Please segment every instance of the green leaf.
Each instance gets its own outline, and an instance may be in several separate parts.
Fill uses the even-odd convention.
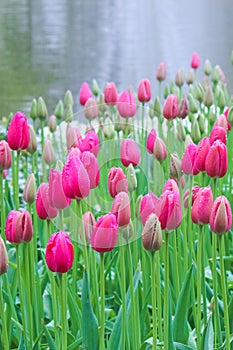
[[[80,346],[82,342],[82,338],[80,338],[78,339],[72,343],[72,344],[68,346],[67,350],[74,350],[79,349],[79,345]]]
[[[179,350],[195,350],[193,348],[184,344],[176,342],[174,342],[175,348]]]
[[[193,265],[192,265],[189,270],[187,274],[186,278],[184,282],[180,293],[178,298],[173,323],[173,337],[175,341],[182,343],[187,344],[189,335],[189,327],[187,319],[187,316],[189,307],[190,297],[190,293],[191,281],[193,273]]]
[[[210,316],[208,323],[204,329],[203,338],[202,337],[204,344],[203,349],[206,350],[213,349],[214,347],[214,333],[212,320],[212,316]]]
[[[50,350],[56,350],[56,346],[54,341],[51,335],[50,334],[50,333],[45,325],[43,327],[45,334],[49,347]]]
[[[84,271],[83,276],[82,300],[82,326],[83,344],[83,348],[86,349],[97,350],[99,347],[98,324],[97,319],[93,311],[90,298],[90,291],[87,273],[88,272]]]
[[[121,350],[121,344],[119,340],[120,340],[121,334],[121,326],[122,312],[122,308],[120,308],[114,324],[113,329],[111,335],[109,339],[108,348],[106,349],[111,350]],[[126,296],[126,317],[128,320],[130,316],[131,302],[130,296],[130,292],[128,289]],[[141,277],[141,273],[140,271],[136,271],[134,277],[134,292],[136,292],[138,285],[138,283]]]
[[[232,334],[233,332],[233,296],[232,296],[228,306],[229,317],[230,331]]]
[[[70,328],[73,335],[76,335],[80,329],[81,327],[82,317],[80,309],[75,299],[74,298],[73,294],[68,287],[68,305],[70,316],[71,321],[72,323]],[[75,297],[78,298],[78,296]]]

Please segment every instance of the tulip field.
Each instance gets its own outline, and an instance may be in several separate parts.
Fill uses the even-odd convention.
[[[233,349],[233,237],[232,233],[233,141],[233,96],[228,89],[227,80],[219,65],[213,66],[208,59],[201,63],[197,53],[192,54],[186,68],[174,72],[174,80],[167,81],[165,63],[161,62],[155,72],[153,81],[144,78],[135,86],[120,92],[113,81],[100,87],[95,79],[90,86],[86,81],[73,94],[68,90],[58,101],[52,112],[46,108],[46,96],[33,98],[29,114],[23,111],[9,111],[9,116],[2,116],[0,130],[0,230],[0,349],[105,350],[147,350],[151,349],[180,350],[228,350]]]

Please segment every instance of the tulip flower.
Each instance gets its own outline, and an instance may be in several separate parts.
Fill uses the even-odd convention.
[[[117,103],[118,95],[115,83],[114,82],[110,82],[106,84],[104,91],[104,100],[106,104],[111,105],[115,105]]]
[[[213,196],[212,191],[210,186],[206,186],[208,187],[201,188],[199,189],[195,199],[192,206],[191,213],[191,217],[193,222],[200,225],[208,224],[209,222],[210,215],[213,205]]]
[[[176,152],[175,152],[170,155],[170,177],[174,179],[175,178],[180,179],[182,176],[181,164],[181,160]]]
[[[96,101],[94,98],[91,97],[86,101],[84,109],[84,114],[86,118],[86,119],[91,120],[97,117],[98,115],[98,109]]]
[[[88,151],[92,152],[92,153],[97,157],[99,149],[99,139],[97,133],[94,131],[89,131],[85,136],[80,142],[78,146],[81,152]]]
[[[210,148],[210,142],[208,137],[204,137],[199,143],[196,150],[195,160],[195,164],[196,168],[200,171],[205,171],[205,164],[206,158]]]
[[[79,101],[82,106],[85,106],[85,104],[89,98],[93,96],[92,93],[92,92],[87,82],[84,82],[81,87],[80,90],[79,97]]]
[[[128,192],[128,185],[127,181],[126,176],[123,171],[120,167],[116,168],[117,167],[112,167],[109,172],[108,177],[108,190],[110,194],[113,198],[120,192]]]
[[[65,195],[69,198],[74,199],[81,199],[88,196],[90,191],[90,180],[87,172],[83,164],[79,158],[75,156],[71,156],[64,166],[62,173],[62,183]]]
[[[53,208],[51,205],[50,199],[49,196],[49,184],[47,183],[41,183],[38,189],[36,199],[36,211],[39,218],[43,220],[55,218],[56,217],[58,213],[57,209]]]
[[[224,114],[226,113],[219,115],[214,124],[214,128],[216,126],[222,127],[227,131],[229,130],[229,126],[230,124],[228,122],[227,116]],[[231,126],[230,127],[231,129]]]
[[[199,171],[196,166],[196,157],[198,146],[194,144],[189,144],[184,153],[182,159],[182,165],[181,163],[182,170],[185,174],[190,175],[195,175],[199,173]]]
[[[30,204],[31,204],[35,201],[36,195],[36,185],[35,176],[32,172],[32,174],[30,174],[25,184],[25,186],[23,192],[23,197],[26,202]]]
[[[155,129],[152,129],[148,135],[146,143],[146,147],[149,153],[153,154],[154,146],[157,135]]]
[[[1,275],[7,272],[8,266],[8,256],[5,244],[3,239],[2,238],[1,236],[0,239],[0,258],[1,256],[0,263],[0,275]]]
[[[216,140],[220,140],[222,142],[226,145],[226,139],[227,141],[226,133],[226,129],[220,126],[214,126],[210,134],[209,141],[211,146]]]
[[[162,81],[166,79],[166,64],[164,62],[160,62],[160,63],[157,69],[156,74],[156,78],[158,81]]]
[[[201,187],[197,186],[198,185],[192,187],[192,206],[197,196],[198,192],[200,188]],[[183,198],[184,202],[184,206],[187,210],[189,202],[189,189],[187,189],[184,194]]]
[[[188,101],[186,97],[187,96],[183,96],[182,100],[180,104],[179,109],[178,116],[183,119],[189,114],[189,108]]]
[[[72,126],[68,123],[67,125],[66,134],[66,142],[67,148],[68,150],[73,147],[77,147],[79,144],[82,138],[81,139],[81,135],[78,129]]]
[[[86,242],[89,243],[90,241],[91,236],[93,231],[93,229],[96,223],[94,216],[91,211],[87,211],[87,212],[83,214],[82,218],[83,222],[85,235],[86,239]]]
[[[118,111],[121,116],[125,118],[133,117],[136,113],[136,111],[137,107],[135,98],[133,94],[127,91],[123,91],[119,96],[118,98],[117,105]]]
[[[220,235],[230,230],[232,226],[232,214],[231,207],[229,202],[225,196],[219,196],[221,197],[217,197],[213,204],[212,210],[210,216],[210,227],[212,231]]]
[[[52,272],[65,273],[71,269],[73,263],[74,257],[74,250],[73,245],[69,237],[68,233],[63,231],[59,231],[51,235],[47,244],[46,249],[45,255],[46,261],[48,267]]]
[[[11,210],[8,215],[6,221],[6,225],[5,230],[6,238],[9,242],[18,244],[22,242],[29,242],[32,238],[33,233],[32,220],[29,212],[25,210],[26,211],[21,211]]]
[[[148,218],[149,218],[150,214],[155,213],[155,208],[159,200],[154,194],[155,193],[151,192],[149,193],[143,197],[140,203],[140,214],[141,220],[143,225],[145,225]]]
[[[48,120],[48,126],[51,133],[54,133],[56,131],[57,125],[57,119],[55,115],[51,115]]]
[[[90,183],[90,188],[92,189],[98,186],[100,178],[100,174],[98,162],[96,158],[93,153],[89,152],[90,151],[86,151],[81,154],[80,159],[84,166],[86,170],[89,177]]]
[[[182,220],[182,213],[179,192],[175,190],[173,191],[166,191],[162,194],[157,203],[155,209],[155,213],[158,217],[161,224],[161,228],[170,231],[168,230],[173,230],[177,228],[180,224]]]
[[[184,73],[183,69],[179,69],[176,74],[175,79],[175,84],[179,87],[180,87],[184,85]]]
[[[174,179],[168,179],[164,185],[163,190],[162,188],[162,193],[163,193],[168,190],[171,191],[175,191],[173,190],[179,191],[179,189],[177,183]]]
[[[200,64],[200,61],[198,53],[194,52],[192,55],[191,62],[191,68],[195,69],[199,68]]]
[[[42,160],[43,158],[44,162],[50,166],[54,163],[55,159],[55,157],[51,140],[50,139],[46,139],[44,143],[44,147],[42,155]]]
[[[71,199],[66,197],[63,189],[62,182],[62,172],[59,172],[61,171],[55,169],[51,169],[50,171],[49,178],[49,189],[48,191],[50,203],[52,207],[61,210],[69,206],[71,202]]]
[[[206,158],[205,164],[206,172],[210,177],[217,177],[221,178],[222,177],[226,174],[228,167],[228,161],[227,150],[226,145],[222,142],[218,140],[216,140],[211,146],[207,155]]]
[[[76,156],[76,157],[80,158],[82,153],[81,152],[79,148],[77,147],[73,147],[69,149],[66,159],[68,161],[72,156]]]
[[[17,112],[13,117],[9,125],[8,129],[7,140],[9,145],[12,150],[20,150],[25,149],[28,147],[30,140],[30,135],[26,116],[21,112]]]
[[[121,141],[120,150],[120,156],[122,164],[127,167],[130,163],[131,164],[134,166],[138,165],[138,164],[140,160],[140,152],[136,142],[132,139],[124,139]]]
[[[164,118],[169,119],[167,120],[173,119],[177,117],[179,113],[179,103],[178,98],[176,95],[172,94],[170,94],[165,101],[163,108],[163,114]]]
[[[167,155],[167,151],[165,143],[158,137],[155,140],[153,151],[153,154],[156,159],[160,162],[161,162],[166,159]]]
[[[3,141],[0,141],[0,170],[7,169],[9,169],[11,166],[12,161],[11,152],[10,148],[8,144],[5,140],[1,140]]]
[[[121,227],[128,225],[130,222],[130,202],[128,194],[125,192],[119,192],[115,197],[112,206],[111,212],[114,214],[115,214],[118,226]]]
[[[115,246],[117,242],[118,234],[118,227],[115,215],[111,213],[109,213],[105,215],[100,217],[94,227],[90,242],[93,249],[100,253],[108,252],[112,250]]]
[[[147,79],[142,79],[139,84],[138,89],[138,100],[143,103],[150,101],[151,97],[151,88],[150,81]]]
[[[26,150],[31,154],[35,153],[37,149],[38,145],[36,134],[36,133],[32,126],[30,125],[28,125],[30,137],[30,141]]]
[[[142,242],[145,249],[151,252],[152,252],[156,251],[160,249],[162,245],[162,234],[161,225],[159,220],[157,216],[153,213],[151,213],[143,229],[142,236]]]

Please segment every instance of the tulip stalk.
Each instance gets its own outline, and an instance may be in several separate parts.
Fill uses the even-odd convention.
[[[121,289],[122,309],[122,318],[121,337],[121,349],[124,350],[125,350],[126,338],[126,279],[125,270],[124,245],[122,233],[120,231],[119,235],[120,234],[120,259],[121,279]]]
[[[160,253],[159,251],[157,255],[156,253],[156,271],[157,289],[157,313],[158,317],[157,318],[158,320],[162,320],[162,308],[161,289],[161,281],[160,262]],[[162,341],[162,333],[163,335],[162,326],[162,322],[158,322],[158,336],[160,341]]]
[[[61,336],[62,340],[62,344],[61,348],[62,350],[66,350],[67,348],[67,273],[62,273],[64,274],[59,274],[60,282],[60,295],[61,315],[61,324],[62,334]]]
[[[1,238],[2,236],[5,242],[5,230],[4,232],[5,224],[5,208],[4,201],[3,184],[3,172],[4,171],[0,170],[0,197],[1,213]]]
[[[151,257],[151,285],[152,305],[152,319],[153,339],[153,344],[152,349],[155,350],[156,350],[157,344],[157,311],[156,292],[157,291],[156,284],[156,256],[155,252],[152,252]]]
[[[164,268],[165,272],[164,279],[164,349],[168,350],[169,348],[169,233],[166,229],[165,232],[165,255]]]
[[[105,332],[105,285],[104,266],[104,253],[100,253],[100,299],[101,297],[100,309],[100,350],[104,350],[105,348],[105,338],[104,340]]]
[[[4,302],[2,293],[3,287],[2,279],[0,276],[0,314],[2,325],[2,343],[1,341],[4,350],[8,350],[10,349],[9,345],[7,328],[6,321],[6,314],[4,308]]]
[[[81,200],[77,200],[78,214],[79,220],[80,218],[81,232],[81,238],[83,251],[84,263],[86,270],[89,276],[89,266],[87,250],[87,245],[86,238],[84,230],[83,222],[82,217],[82,205]]]
[[[201,301],[202,283],[197,282],[197,321],[196,323],[197,327],[196,333],[197,339],[197,348],[200,349],[201,347]],[[197,256],[197,281],[202,281],[202,263],[203,243],[203,238],[202,225],[199,225],[198,239]]]

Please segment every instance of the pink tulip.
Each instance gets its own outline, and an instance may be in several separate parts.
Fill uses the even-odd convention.
[[[111,212],[114,214],[115,214],[118,226],[121,227],[128,225],[130,222],[130,202],[128,194],[125,192],[119,192],[115,197],[112,206]]]
[[[99,149],[99,139],[97,133],[94,131],[89,131],[85,136],[80,142],[78,146],[81,152],[88,151],[92,152],[92,153],[97,157]]]
[[[199,173],[200,172],[197,168],[196,163],[196,158],[198,146],[194,144],[189,144],[184,153],[182,159],[182,165],[181,163],[182,170],[185,174],[190,175],[195,175]]]
[[[173,230],[177,228],[180,224],[182,220],[182,212],[179,193],[179,192],[175,190],[173,191],[165,191],[161,196],[158,201],[155,209],[155,213],[158,217],[161,224],[161,228],[167,230]]]
[[[179,108],[178,116],[183,119],[187,117],[186,116],[189,114],[189,110],[188,101],[186,97],[187,96],[183,96]]]
[[[197,196],[198,192],[200,188],[200,187],[196,185],[197,186],[193,186],[192,191],[192,206]],[[184,202],[184,206],[187,210],[189,203],[189,191],[188,188],[184,194],[183,198]]]
[[[160,62],[160,63],[157,69],[156,74],[156,78],[158,81],[162,81],[166,79],[166,64],[164,62]]]
[[[11,210],[8,215],[6,221],[6,226],[5,230],[6,238],[9,242],[18,244],[22,242],[29,242],[32,238],[33,233],[32,220],[29,212],[25,210],[26,211],[21,211]]]
[[[86,242],[89,243],[90,241],[91,236],[93,231],[93,229],[96,223],[95,220],[94,216],[91,211],[87,211],[87,212],[83,214],[82,218],[84,227],[85,236],[86,238]]]
[[[213,196],[212,191],[210,186],[206,186],[208,187],[200,188],[193,203],[191,213],[191,217],[193,222],[200,225],[208,224],[210,215],[213,205]]]
[[[156,215],[152,213],[149,217],[143,229],[142,236],[142,242],[145,249],[151,252],[154,252],[160,249],[162,245],[162,233],[160,221]]]
[[[165,143],[158,137],[155,140],[153,151],[153,154],[156,159],[160,162],[164,161],[167,157],[167,151]]]
[[[61,171],[55,169],[51,169],[50,171],[49,180],[49,198],[51,206],[59,210],[63,209],[69,206],[71,202],[71,199],[66,197],[63,189],[62,182],[62,172],[59,172]]]
[[[43,158],[44,162],[50,166],[55,162],[55,155],[53,149],[52,143],[50,139],[46,139],[44,143],[44,147],[42,155],[42,160]]]
[[[210,148],[210,142],[208,137],[204,137],[199,143],[197,147],[195,159],[195,165],[198,170],[204,172],[205,170],[205,164],[206,158]]]
[[[200,61],[198,53],[194,52],[192,55],[191,62],[190,67],[191,65],[191,68],[195,69],[199,68],[200,64]]]
[[[207,155],[205,164],[206,172],[209,176],[214,178],[217,177],[221,178],[222,177],[226,174],[228,167],[228,161],[227,150],[226,145],[222,142],[218,140],[211,145],[211,146],[209,151]]]
[[[41,183],[37,191],[36,204],[36,211],[39,218],[43,220],[50,219],[52,219],[56,217],[58,213],[57,209],[52,207],[51,204],[49,196],[49,184],[47,183]]]
[[[127,91],[124,91],[119,95],[117,103],[118,111],[121,116],[125,118],[133,117],[136,113],[136,111],[137,107],[135,98],[133,94]]]
[[[47,265],[49,269],[53,272],[61,273],[65,273],[71,269],[73,263],[74,257],[74,250],[73,245],[69,237],[68,233],[63,231],[59,231],[51,235],[47,244],[46,249],[45,256]]]
[[[76,156],[76,157],[80,158],[82,153],[81,152],[79,148],[77,147],[73,147],[69,149],[66,159],[68,161],[72,156]]]
[[[152,129],[148,135],[146,145],[146,147],[149,153],[153,154],[154,146],[157,135],[155,129]]]
[[[140,214],[141,220],[143,225],[145,225],[148,218],[149,218],[150,214],[155,213],[155,208],[158,203],[159,200],[152,191],[150,193],[144,196],[141,201],[140,206]]]
[[[177,96],[173,94],[170,94],[165,101],[163,108],[163,114],[164,118],[169,119],[167,120],[173,119],[177,117],[179,113],[179,102]]]
[[[111,105],[115,105],[117,103],[118,95],[115,83],[114,82],[110,82],[106,84],[104,91],[104,100],[106,104]]]
[[[218,196],[214,202],[210,216],[210,227],[212,231],[220,235],[230,230],[232,226],[232,214],[231,207],[229,202],[225,196],[220,196],[219,198]]]
[[[90,151],[86,151],[81,154],[80,159],[84,166],[84,167],[86,170],[89,177],[90,183],[90,188],[92,189],[97,187],[99,183],[100,178],[100,174],[98,162],[96,158],[93,153],[89,152]]]
[[[138,100],[143,103],[150,101],[151,97],[151,88],[150,81],[147,79],[142,79],[139,84],[138,89]]]
[[[91,97],[93,96],[92,93],[92,92],[87,82],[84,82],[81,87],[80,90],[79,97],[79,101],[82,106],[85,106],[86,101]]]
[[[130,163],[131,164],[135,167],[140,161],[140,152],[136,142],[132,139],[124,139],[121,141],[120,150],[120,156],[122,164],[127,167]]]
[[[8,174],[8,170],[6,169],[4,169],[3,172],[3,178],[5,179],[6,178]]]
[[[0,254],[1,258],[0,263],[0,275],[1,275],[7,272],[8,266],[8,255],[5,244],[5,243],[1,236],[0,239]]]
[[[81,199],[88,196],[90,191],[90,180],[87,172],[79,157],[74,156],[70,158],[69,159],[64,166],[62,173],[62,184],[66,197],[73,199]]]
[[[81,135],[78,129],[72,126],[68,123],[66,131],[66,142],[67,148],[68,150],[72,148],[73,147],[78,147],[79,144],[82,138],[81,139]]]
[[[179,191],[179,189],[176,181],[174,180],[176,179],[168,179],[164,185],[163,190],[162,188],[162,193],[163,193],[168,190],[171,191],[175,191],[173,190]]]
[[[97,117],[98,115],[98,107],[95,99],[91,97],[86,101],[84,109],[84,114],[86,118],[86,119],[91,120]]]
[[[26,116],[21,112],[17,112],[13,117],[9,125],[8,129],[7,140],[9,145],[12,150],[20,150],[25,149],[28,147],[30,140],[30,136],[29,129]]]
[[[227,132],[229,129],[227,116],[224,114],[220,114],[222,115],[219,115],[214,124],[214,128],[216,126],[223,127]]]
[[[11,152],[10,148],[8,144],[5,140],[1,140],[3,141],[0,141],[0,170],[7,169],[9,169],[11,166],[12,161]]]
[[[209,141],[210,139],[210,145],[212,145],[216,140],[220,140],[222,142],[226,145],[226,139],[227,141],[226,133],[226,129],[222,128],[224,127],[218,126],[214,126],[210,134]]]
[[[232,128],[231,124],[228,122],[228,118],[229,108],[228,106],[224,112],[225,117],[226,115],[227,123],[227,131],[230,131]]]
[[[126,176],[123,171],[120,167],[116,168],[117,167],[112,167],[109,172],[108,177],[108,190],[110,194],[113,198],[120,192],[124,192],[128,193],[128,183],[126,177]]]
[[[108,252],[112,250],[115,246],[117,242],[118,234],[118,227],[115,215],[111,213],[109,213],[105,215],[100,217],[94,227],[90,242],[93,249],[100,253]]]

